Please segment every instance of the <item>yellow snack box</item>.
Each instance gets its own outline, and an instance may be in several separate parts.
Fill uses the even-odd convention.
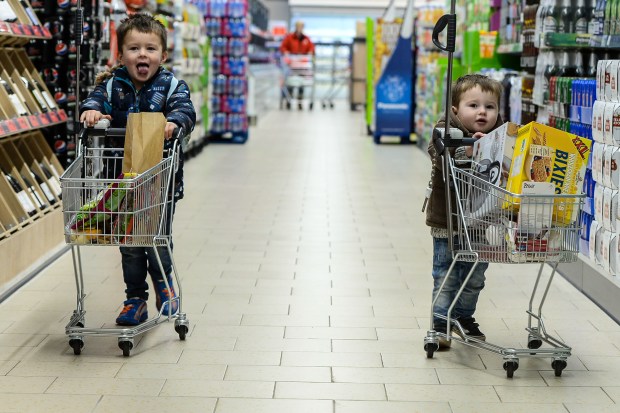
[[[555,184],[555,195],[572,195],[581,193],[586,168],[590,154],[592,141],[536,122],[532,122],[519,129],[507,184],[507,191],[517,194],[522,194],[524,182],[549,182]],[[574,200],[557,199],[554,203],[554,222],[559,225],[568,224],[575,220],[578,212],[573,206],[577,205]],[[516,198],[505,204],[505,208],[519,204],[519,200]]]

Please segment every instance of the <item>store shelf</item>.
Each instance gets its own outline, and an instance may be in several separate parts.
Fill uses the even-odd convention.
[[[11,119],[0,121],[0,139],[18,134],[64,123],[67,121],[67,116],[64,110],[61,109],[57,111],[50,111],[27,116],[23,116]]]

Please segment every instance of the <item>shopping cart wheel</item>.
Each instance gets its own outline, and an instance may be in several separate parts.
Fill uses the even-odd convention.
[[[541,347],[542,345],[542,340],[530,335],[529,337],[528,335],[528,341],[527,345],[528,349],[537,349]]]
[[[118,344],[119,348],[123,351],[123,356],[127,357],[130,356],[130,353],[133,347],[133,342],[126,340],[119,340]]]
[[[433,358],[434,352],[438,350],[439,348],[439,344],[437,343],[425,343],[424,348],[425,352],[426,350],[427,358]]]
[[[566,360],[561,359],[557,359],[552,361],[551,366],[554,370],[556,378],[557,377],[561,377],[562,373],[563,370],[567,367],[567,363]]]
[[[186,339],[186,335],[188,331],[188,326],[186,325],[175,325],[175,330],[178,334],[181,341],[182,339],[182,341]]]
[[[334,107],[334,103],[332,102],[331,101],[329,105],[332,110]]]
[[[309,110],[312,111],[313,109],[313,103],[309,103]]]
[[[80,355],[81,351],[84,346],[84,344],[83,340],[78,338],[74,338],[69,340],[69,345],[73,348],[74,354],[75,355]]]
[[[518,369],[519,363],[518,365],[518,361],[514,360],[504,361],[503,367],[506,372],[507,376],[507,378],[513,378],[514,372]]]

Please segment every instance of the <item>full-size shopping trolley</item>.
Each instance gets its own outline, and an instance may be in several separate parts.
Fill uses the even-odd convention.
[[[120,169],[123,157],[123,150],[90,146],[86,143],[91,136],[125,137],[125,129],[99,128],[87,128],[82,131],[78,156],[61,177],[65,242],[71,246],[77,292],[76,307],[64,331],[75,354],[79,355],[84,345],[84,335],[118,336],[118,346],[125,356],[129,356],[134,344],[134,337],[151,329],[164,322],[174,320],[174,327],[180,339],[184,340],[188,331],[189,321],[182,311],[181,286],[171,249],[171,218],[174,206],[173,197],[174,177],[179,161],[179,140],[175,141],[172,149],[165,151],[163,159],[155,166],[141,174],[126,174],[113,178],[107,178]],[[171,258],[177,296],[163,303],[157,315],[136,326],[125,328],[86,328],[84,274],[80,249],[84,246],[104,246],[147,247],[153,248],[161,273],[166,274],[157,248],[166,248]],[[163,276],[164,282],[170,292],[168,276]],[[178,308],[176,313],[172,313],[175,302]]]
[[[315,60],[313,55],[309,54],[288,54],[281,57],[281,66],[284,76],[281,89],[281,94],[280,109],[286,102],[286,107],[290,109],[292,104],[298,103],[300,110],[303,106],[303,103],[307,101],[309,110],[313,109],[315,97]],[[295,88],[298,89],[297,94],[293,93]]]
[[[571,353],[571,348],[549,333],[543,319],[542,310],[558,264],[577,261],[580,227],[579,217],[584,199],[582,195],[544,195],[511,193],[489,182],[488,174],[482,172],[486,167],[470,163],[460,165],[446,151],[443,156],[448,158],[449,168],[444,174],[448,186],[452,188],[452,194],[455,202],[447,204],[448,217],[452,219],[451,223],[453,262],[432,302],[432,309],[449,277],[457,275],[453,273],[456,262],[472,262],[472,267],[455,296],[445,316],[431,312],[431,325],[423,344],[428,357],[432,358],[438,347],[439,338],[455,341],[500,354],[504,359],[503,367],[510,379],[519,365],[519,357],[547,357],[552,359],[552,366],[556,376],[560,376]],[[458,320],[451,318],[452,311],[477,265],[481,262],[511,264],[541,263],[527,309],[527,348],[506,348],[467,335]],[[446,331],[435,331],[434,319],[446,320]],[[542,282],[545,264],[550,264],[552,270],[546,282]],[[541,348],[544,342],[549,347]]]

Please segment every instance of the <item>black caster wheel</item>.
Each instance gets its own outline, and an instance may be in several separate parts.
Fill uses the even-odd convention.
[[[333,103],[329,103],[331,104],[329,105],[332,110],[334,108],[334,104]]]
[[[528,341],[527,345],[528,349],[537,349],[541,347],[542,345],[542,340],[533,338],[530,338]]]
[[[513,378],[514,373],[518,368],[518,362],[512,361],[508,361],[504,362],[503,367],[506,372],[507,376],[507,378]]]
[[[309,110],[312,111],[313,109],[313,103],[310,103],[309,106]]]
[[[439,347],[438,343],[427,343],[424,345],[424,349],[426,352],[427,358],[431,359],[432,357],[433,359],[434,352],[438,350],[440,348]]]
[[[76,323],[76,327],[84,328],[85,325],[83,321],[78,322]]]
[[[326,104],[324,103],[322,103],[321,106],[322,109],[325,109],[326,108]]]
[[[176,326],[175,327],[175,331],[178,333],[180,340],[184,341],[186,339],[186,335],[188,331],[188,326],[186,325],[178,325]]]
[[[130,356],[130,353],[133,347],[133,343],[129,341],[119,341],[118,345],[119,347],[123,352],[123,356],[127,357]]]
[[[73,348],[74,354],[75,355],[80,355],[82,349],[84,345],[84,343],[82,339],[70,339],[69,341],[69,345]]]
[[[568,363],[564,360],[553,360],[551,364],[551,366],[554,370],[555,376],[557,377],[561,377],[562,373],[562,371],[566,368],[567,364]]]

